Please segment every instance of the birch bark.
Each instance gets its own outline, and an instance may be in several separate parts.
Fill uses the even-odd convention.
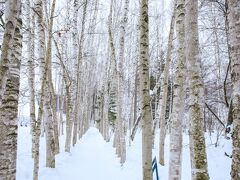
[[[37,0],[35,6],[36,12],[38,12],[38,18],[37,22],[39,29],[39,52],[43,53],[44,54],[39,54],[43,66],[44,63],[44,68],[40,69],[42,70],[41,89],[40,98],[40,102],[38,112],[38,116],[35,129],[36,131],[36,139],[35,148],[36,150],[34,156],[34,180],[38,180],[39,160],[39,146],[41,130],[41,123],[43,112],[44,102],[45,100],[49,102],[49,99],[45,99],[45,94],[47,91],[48,93],[47,88],[49,84],[47,84],[50,77],[49,76],[49,71],[51,60],[51,56],[52,36],[53,18],[55,9],[56,1],[57,0],[53,0],[51,9],[51,13],[49,21],[48,32],[48,37],[46,50],[46,52],[44,47],[45,45],[44,21],[43,18],[43,3],[41,0]],[[55,147],[55,140],[57,140],[53,138],[54,134],[51,122],[51,119],[46,120],[48,121],[49,120],[46,125],[49,125],[46,127],[47,135],[47,152],[51,152],[46,156],[48,156],[46,164],[49,167],[54,167],[55,165],[55,151],[53,145],[53,143]],[[49,110],[48,113],[50,112]]]
[[[200,60],[199,47],[198,24],[198,1],[189,0],[191,1],[186,1],[186,16],[185,20],[186,24],[186,46],[187,44],[186,51],[186,56],[188,69],[190,92],[189,113],[190,125],[189,129],[190,137],[190,146],[191,156],[192,178],[194,180],[207,180],[209,179],[207,167],[207,160],[205,142],[203,127],[204,120],[203,119],[203,81],[200,72]]]
[[[143,176],[143,180],[152,180],[152,137],[152,118],[150,102],[150,96],[149,92],[150,88],[149,65],[149,41],[148,34],[149,30],[148,25],[149,20],[148,17],[148,0],[141,0],[140,3],[140,56],[140,60],[139,58],[140,64],[140,75],[139,73],[140,81],[141,106],[142,118],[142,162]]]
[[[231,76],[233,87],[232,102],[233,110],[232,108],[233,126],[233,137],[232,135],[233,148],[232,163],[231,176],[232,180],[236,180],[240,179],[240,1],[238,0],[230,0],[228,1],[229,5],[229,15],[230,37],[230,41],[231,51],[230,51],[232,63],[231,64],[231,70],[232,68]]]
[[[6,2],[5,9],[5,28],[4,32],[2,45],[1,49],[2,53],[1,52],[0,71],[0,106],[2,102],[2,97],[5,91],[6,84],[7,80],[7,76],[9,72],[9,65],[8,67],[11,57],[11,49],[13,45],[14,39],[14,35],[17,22],[17,19],[19,14],[18,13],[20,9],[20,2],[19,2],[16,0],[9,0]]]
[[[115,120],[115,110],[116,108],[114,107],[118,97],[118,89],[117,76],[118,74],[117,69],[116,52],[114,44],[113,33],[112,28],[113,4],[113,0],[111,0],[109,16],[108,32],[109,36],[109,40],[110,56],[110,80],[111,78],[110,85],[110,110],[112,114],[113,115],[109,118],[113,118],[110,120],[114,121],[115,128],[115,132],[114,137],[113,147],[116,147],[116,152],[119,157],[120,154],[120,147],[118,141],[119,143],[119,118],[117,113],[116,118]]]
[[[35,150],[34,146],[35,132],[34,127],[36,121],[35,108],[35,64],[34,54],[35,46],[34,42],[35,26],[35,19],[32,11],[31,10],[31,5],[30,0],[26,0],[25,4],[26,18],[26,26],[27,30],[26,37],[26,41],[28,42],[27,46],[27,50],[28,72],[28,76],[29,74],[28,80],[30,95],[30,120],[31,124],[32,142],[32,157],[33,155]]]
[[[175,74],[176,74],[174,86],[173,105],[172,120],[171,124],[170,145],[170,150],[169,173],[169,179],[172,180],[177,180],[177,179],[181,180],[182,155],[182,124],[184,105],[184,99],[185,95],[184,91],[185,73],[185,66],[186,58],[184,50],[185,50],[185,43],[184,45],[185,35],[184,25],[185,11],[184,4],[185,0],[177,0],[176,15],[176,26],[178,46],[177,49],[177,63],[176,70]]]
[[[175,3],[173,9],[173,13],[170,26],[170,31],[168,41],[167,56],[165,65],[163,73],[163,81],[162,85],[163,85],[160,91],[160,97],[162,97],[162,101],[161,102],[159,101],[158,107],[158,111],[160,111],[159,117],[160,123],[160,135],[159,154],[159,163],[162,165],[164,165],[164,144],[166,133],[166,119],[165,117],[166,113],[166,109],[168,94],[168,89],[169,73],[169,69],[171,58],[171,52],[173,44],[174,29],[175,19],[176,3],[177,1],[175,0]]]
[[[12,180],[16,179],[16,170],[17,148],[17,126],[18,104],[19,91],[20,79],[20,69],[22,49],[22,37],[21,33],[22,25],[22,21],[20,17],[20,7],[21,1],[8,0],[6,3],[6,22],[2,49],[1,62],[1,85],[1,89],[2,93],[0,109],[0,130],[1,134],[0,143],[0,179]],[[7,45],[4,43],[10,43]],[[6,82],[4,82],[6,77]],[[2,70],[7,71],[3,72]],[[14,20],[12,19],[17,18]]]
[[[45,86],[47,70],[48,66],[46,68],[45,65],[44,55],[45,53],[45,34],[43,16],[43,4],[42,0],[36,0],[34,3],[34,8],[37,15],[36,18],[36,22],[38,38],[38,55],[39,55],[38,59],[41,64],[41,75],[42,73],[41,81],[40,100],[40,104],[39,104],[37,120],[34,125],[35,136],[34,141],[34,146],[35,150],[34,155],[34,165],[33,174],[34,180],[38,180],[39,162],[39,152],[40,140],[42,121],[43,110],[44,90],[44,86]],[[44,69],[45,66],[45,71]]]
[[[73,31],[72,35],[73,41],[73,60],[75,63],[75,69],[76,67],[75,73],[76,77],[75,98],[75,103],[74,116],[73,133],[73,142],[72,140],[73,147],[76,143],[77,139],[77,132],[79,120],[79,97],[80,95],[78,94],[79,88],[79,72],[78,55],[77,51],[78,47],[78,28],[77,30],[78,24],[78,18],[79,6],[79,2],[78,0],[74,0],[74,6],[73,23]],[[66,144],[69,143],[70,143],[70,139],[68,139],[72,136],[68,136],[69,138],[67,139],[66,140]],[[67,132],[67,134],[68,134],[72,132]],[[69,144],[68,146],[70,146]]]
[[[80,107],[84,107],[80,105],[80,87],[83,83],[82,84],[80,80],[81,80],[82,70],[81,68],[84,68],[82,67],[83,55],[83,51],[84,35],[85,29],[87,8],[88,2],[86,1],[84,1],[82,16],[81,31],[79,42],[78,55],[76,61],[77,59],[77,68],[76,91],[75,98],[76,102],[75,103],[74,121],[73,138],[73,145],[76,144],[77,138],[78,129],[80,121],[79,119],[79,115]],[[80,128],[82,128],[81,126]]]
[[[50,83],[46,82],[45,97],[44,103],[45,108],[45,112],[44,112],[46,116],[45,125],[46,143],[46,167],[55,168],[55,144],[54,133],[54,129],[53,124],[54,126],[53,119],[53,115],[51,107],[50,90],[49,84]],[[47,80],[48,81],[49,81],[48,77]]]
[[[57,125],[56,108],[56,104],[54,108],[53,104],[56,103],[56,99],[54,95],[54,91],[53,88],[51,71],[52,53],[52,42],[53,22],[54,14],[55,12],[56,0],[52,1],[50,17],[48,26],[48,30],[47,43],[45,55],[45,68],[44,70],[46,74],[47,75],[43,74],[43,76],[47,76],[46,81],[44,87],[44,91],[47,95],[45,97],[45,104],[48,116],[46,122],[45,121],[46,127],[45,125],[46,133],[46,167],[54,168],[55,166],[55,160],[56,148],[59,148],[58,141],[58,130]],[[53,98],[53,102],[51,102],[51,95]]]
[[[123,17],[121,22],[120,33],[120,50],[119,54],[118,71],[118,119],[119,127],[118,125],[119,130],[120,148],[120,163],[123,164],[126,160],[126,143],[124,130],[124,126],[123,111],[122,113],[123,108],[123,104],[124,86],[124,74],[123,70],[124,58],[125,41],[126,27],[128,19],[128,12],[129,4],[129,0],[125,0],[124,7]]]

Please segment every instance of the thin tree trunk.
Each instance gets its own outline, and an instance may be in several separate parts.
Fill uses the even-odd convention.
[[[50,80],[48,82],[50,97],[52,97],[50,104],[53,116],[53,120],[52,124],[53,123],[54,139],[55,149],[54,147],[55,154],[58,154],[60,150],[59,145],[59,133],[58,128],[59,124],[58,124],[57,107],[57,98],[53,85],[52,79],[51,72],[49,72],[49,78]]]
[[[71,90],[72,82],[67,70],[65,66],[61,55],[60,50],[58,46],[57,42],[54,38],[54,42],[57,52],[58,56],[58,60],[59,58],[63,73],[63,79],[65,84],[66,98],[66,102],[65,106],[66,110],[66,135],[65,148],[65,152],[70,152],[71,138],[69,137],[70,135],[70,133],[69,133],[72,128],[72,112],[73,110],[72,105]],[[69,142],[67,144],[67,140],[68,138]]]
[[[118,71],[118,114],[119,126],[120,146],[120,163],[123,164],[126,160],[126,143],[124,130],[124,126],[123,111],[122,113],[123,107],[124,87],[124,74],[123,70],[124,58],[125,41],[126,27],[128,19],[128,12],[129,4],[129,0],[125,0],[124,7],[124,11],[121,24],[120,31],[120,50],[119,54]]]
[[[22,34],[21,36],[22,21],[20,17],[20,7],[21,1],[16,1],[8,0],[6,3],[6,22],[2,49],[1,60],[1,70],[6,70],[7,72],[1,72],[1,83],[0,81],[2,95],[0,101],[1,101],[0,108],[0,130],[1,134],[0,143],[0,157],[1,161],[0,166],[0,179],[16,179],[16,170],[17,148],[17,126],[18,104],[19,91],[20,79],[20,69],[22,49]],[[12,18],[16,18],[16,23]],[[4,43],[10,43],[7,45]],[[6,82],[4,82],[6,77]]]
[[[76,60],[77,60],[77,70],[76,88],[75,101],[74,118],[73,138],[73,145],[75,145],[77,140],[77,136],[79,124],[80,123],[79,120],[80,102],[80,87],[81,83],[80,81],[82,72],[81,67],[82,69],[83,48],[84,36],[85,26],[86,16],[87,4],[88,6],[87,1],[84,1],[82,18],[81,31],[79,43],[78,56]],[[76,8],[78,8],[77,6]]]
[[[112,27],[113,5],[113,0],[111,0],[109,16],[108,28],[109,40],[110,54],[111,52],[110,59],[111,57],[110,70],[110,76],[111,80],[110,91],[110,98],[112,98],[113,104],[114,106],[114,103],[117,103],[118,92],[117,75],[117,68],[116,55],[114,43]],[[120,116],[116,115],[115,126],[115,131],[114,138],[113,147],[116,147],[116,152],[119,157],[120,154],[120,147],[118,141],[119,143],[119,117]],[[113,107],[112,109],[114,110],[115,108]]]
[[[29,74],[28,80],[30,95],[30,119],[31,125],[32,143],[32,157],[34,156],[34,152],[35,150],[34,146],[35,138],[35,133],[34,126],[36,121],[35,108],[35,51],[34,37],[35,35],[35,20],[32,10],[31,12],[31,7],[30,0],[26,0],[25,10],[26,12],[27,17],[26,22],[27,30],[26,39],[28,43],[27,48],[28,54],[27,58],[28,62],[28,76]]]
[[[51,9],[51,13],[49,22],[48,39],[47,44],[46,51],[46,53],[44,48],[45,36],[44,31],[43,10],[43,4],[41,0],[40,0],[36,2],[35,7],[36,11],[38,14],[38,18],[37,22],[39,27],[39,37],[40,41],[39,48],[39,52],[43,53],[44,54],[39,54],[43,66],[44,63],[44,68],[41,70],[43,71],[42,76],[41,89],[40,98],[40,102],[38,112],[38,117],[35,128],[36,132],[36,142],[35,146],[36,150],[34,157],[34,180],[38,180],[39,160],[39,146],[41,130],[40,128],[41,126],[41,121],[43,113],[43,108],[45,97],[44,93],[45,94],[47,86],[47,82],[49,74],[49,65],[51,61],[51,54],[52,36],[53,18],[55,9],[56,1],[57,0],[53,0]],[[49,145],[50,150],[48,150],[52,153],[53,157],[51,155],[51,159],[54,159],[55,153],[56,152],[51,152],[55,149]],[[48,132],[52,130],[51,126],[49,126],[47,130]],[[54,163],[50,163],[49,162],[50,167],[54,167]],[[52,140],[48,139],[46,140],[51,140],[47,143],[52,144]],[[43,55],[45,54],[45,58],[43,58],[44,56]],[[51,162],[55,161],[51,160]]]
[[[176,27],[178,44],[177,57],[176,75],[173,93],[174,91],[173,100],[173,107],[171,127],[170,142],[170,149],[169,172],[169,179],[172,180],[181,180],[182,154],[182,125],[184,105],[184,99],[185,95],[184,91],[185,73],[185,66],[186,58],[184,50],[185,50],[185,44],[184,46],[185,37],[184,22],[185,14],[185,10],[184,6],[185,0],[177,0],[176,15]]]
[[[108,141],[110,140],[109,133],[109,119],[108,115],[109,105],[109,99],[108,86],[107,82],[108,84],[108,79],[107,76],[104,84],[104,98],[103,113],[103,117],[104,125],[103,134],[105,141],[109,142]]]
[[[129,135],[130,137],[129,136],[130,141],[133,141],[134,139],[134,137],[138,127],[138,121],[137,123],[138,119],[139,119],[139,123],[140,122],[140,118],[139,118],[137,118],[137,103],[138,97],[137,99],[138,92],[137,87],[138,89],[138,66],[136,66],[135,77],[134,82],[134,86],[133,101],[133,115],[132,126],[133,126]]]
[[[160,100],[158,105],[159,106],[160,116],[159,121],[160,119],[160,135],[159,154],[159,163],[162,165],[164,165],[164,145],[166,133],[166,117],[165,119],[166,113],[166,109],[168,94],[168,88],[169,74],[169,70],[171,58],[171,52],[173,44],[173,40],[174,30],[175,19],[176,3],[178,1],[174,0],[176,1],[173,8],[173,13],[171,21],[169,37],[168,41],[167,56],[165,65],[163,73],[164,80],[163,81],[163,85],[160,92],[160,98],[162,95],[162,100],[160,104]]]
[[[152,180],[152,137],[152,119],[151,108],[150,103],[151,103],[149,91],[150,89],[149,64],[149,47],[148,40],[149,42],[148,33],[149,30],[148,25],[149,21],[148,16],[148,0],[141,0],[140,3],[140,60],[140,75],[139,73],[140,79],[140,87],[141,101],[142,123],[142,164],[143,176],[143,180]]]
[[[42,121],[43,109],[44,91],[44,87],[46,82],[47,74],[47,70],[48,66],[46,66],[44,58],[45,50],[45,35],[43,17],[43,4],[42,0],[36,0],[35,3],[34,8],[37,15],[36,16],[36,22],[38,38],[38,49],[39,61],[41,64],[41,75],[42,73],[41,81],[40,100],[38,112],[37,120],[34,125],[35,136],[34,141],[34,146],[35,150],[34,155],[34,163],[33,176],[34,180],[38,180],[39,162],[39,152],[40,140]]]
[[[5,9],[5,27],[1,49],[2,54],[1,52],[0,71],[0,107],[2,102],[2,97],[5,91],[6,84],[7,82],[7,78],[9,71],[9,65],[11,57],[11,49],[13,45],[14,40],[14,36],[15,30],[17,24],[18,12],[20,9],[20,2],[16,0],[9,0],[6,2]]]
[[[77,94],[79,93],[79,66],[77,49],[78,47],[78,28],[77,30],[78,24],[78,18],[79,6],[79,2],[78,0],[74,0],[74,5],[73,22],[73,31],[72,35],[73,41],[73,60],[75,63],[75,74],[76,78],[75,97],[74,117],[73,132],[73,140],[72,142],[73,146],[75,145],[77,141],[77,137],[79,118],[79,97],[81,95]],[[66,139],[66,143],[70,143],[70,139]],[[67,132],[67,134],[71,133],[72,132]],[[83,30],[83,27],[82,28]]]
[[[45,124],[46,124],[45,129],[46,127],[46,140],[47,146],[46,150],[47,155],[46,166],[49,167],[54,168],[55,166],[55,155],[58,150],[59,152],[59,145],[55,145],[58,144],[58,133],[56,111],[56,106],[51,106],[51,101],[53,101],[55,101],[52,104],[56,103],[56,100],[53,90],[52,78],[51,71],[51,67],[52,57],[51,59],[52,53],[52,40],[53,22],[54,14],[55,10],[56,0],[53,0],[51,8],[51,12],[49,21],[48,32],[48,36],[46,52],[45,57],[46,66],[48,66],[46,71],[47,75],[46,81],[46,85],[44,86],[45,90],[44,90],[47,95],[45,99],[45,104],[47,111],[48,116],[47,117]],[[51,95],[53,98],[52,100],[50,98]],[[53,111],[53,107],[55,108]],[[57,150],[55,149],[58,148]]]
[[[231,65],[232,71],[231,75],[233,87],[232,102],[233,131],[232,141],[233,145],[232,166],[231,172],[231,176],[232,180],[236,180],[240,179],[240,57],[240,5],[240,1],[238,0],[230,0],[228,1],[229,5],[229,18],[230,34],[231,58],[232,62]]]
[[[190,127],[189,131],[190,135],[190,148],[191,154],[192,180],[208,180],[209,178],[207,167],[207,160],[205,142],[204,134],[203,129],[203,87],[203,81],[200,72],[200,62],[199,47],[198,24],[198,1],[186,1],[186,21],[185,19],[186,25],[186,56],[187,60],[189,77],[190,93],[189,113],[190,123]]]
[[[45,112],[46,118],[45,122],[46,136],[46,167],[55,168],[55,144],[54,133],[54,129],[53,124],[54,126],[53,119],[53,115],[51,107],[50,90],[49,84],[47,81],[46,86],[46,88],[45,93],[46,91],[45,100],[45,105],[44,103],[45,108]]]

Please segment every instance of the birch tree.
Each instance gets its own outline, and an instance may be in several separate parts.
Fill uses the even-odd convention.
[[[78,89],[79,83],[79,70],[78,55],[77,51],[78,47],[78,28],[77,30],[78,24],[78,20],[79,2],[78,0],[74,0],[74,6],[73,23],[73,34],[72,32],[73,40],[73,61],[75,61],[75,65],[76,69],[75,71],[76,77],[75,102],[74,117],[73,140],[73,147],[76,143],[77,139],[77,137],[79,118],[79,97],[80,95],[78,94],[79,88]],[[71,137],[69,135],[70,132],[68,130],[67,135],[68,133],[68,139],[66,139],[66,143],[67,149],[71,148],[70,147]],[[68,151],[70,150],[66,150]],[[67,142],[68,141],[70,142]]]
[[[231,65],[232,72],[231,73],[231,78],[233,87],[232,102],[233,128],[233,137],[232,135],[233,148],[232,163],[231,176],[232,180],[236,180],[240,179],[240,1],[236,0],[230,0],[232,1],[228,1],[229,5],[229,12],[230,42],[231,49],[230,53],[232,62]]]
[[[115,113],[116,107],[114,107],[117,100],[118,94],[118,93],[117,72],[117,68],[116,51],[114,43],[113,28],[113,0],[111,0],[110,6],[110,10],[108,18],[108,31],[109,39],[110,57],[110,79],[111,77],[110,86],[110,111],[113,115],[110,117],[112,121],[115,121],[115,131],[114,138],[113,147],[116,147],[116,152],[119,157],[120,155],[120,144],[118,143],[119,141],[119,127],[118,129],[119,123],[119,118],[117,114],[115,120]]]
[[[0,69],[0,106],[0,130],[1,134],[0,143],[0,179],[16,179],[16,170],[17,148],[17,125],[18,103],[19,92],[20,76],[21,53],[22,51],[22,33],[21,35],[22,21],[20,15],[21,1],[9,0],[6,1],[5,18],[5,27],[3,41],[1,50],[2,52],[1,56]]]
[[[51,101],[50,96],[54,94],[53,93],[51,86],[50,88],[52,81],[51,73],[52,51],[52,42],[53,22],[54,14],[55,12],[56,0],[53,0],[51,7],[51,11],[50,16],[48,27],[48,36],[46,49],[45,56],[45,67],[44,72],[45,70],[46,75],[44,74],[43,76],[47,76],[46,81],[44,87],[44,91],[47,95],[46,94],[45,104],[47,109],[46,114],[48,115],[48,119],[46,121],[46,152],[46,166],[49,167],[54,168],[55,166],[55,159],[56,149],[55,151],[56,143],[58,138],[58,134],[55,138],[56,132],[54,132],[54,118],[56,118],[56,113],[54,117],[54,114],[52,114],[50,102]],[[58,131],[58,128],[56,128],[56,131]],[[56,103],[56,99],[54,97],[55,101]],[[43,82],[44,84],[44,80],[43,78]],[[57,122],[56,119],[55,122]]]
[[[126,142],[125,137],[124,128],[123,109],[123,105],[124,85],[124,70],[123,72],[124,56],[125,42],[126,26],[128,18],[128,16],[129,0],[125,0],[124,7],[123,18],[122,16],[120,31],[120,48],[118,66],[118,108],[117,106],[118,112],[117,111],[118,121],[118,129],[120,142],[120,163],[122,164],[125,162],[126,158]]]
[[[148,0],[141,0],[140,3],[140,24],[139,22],[140,30],[140,53],[139,57],[140,65],[140,74],[139,72],[140,80],[140,90],[141,102],[142,124],[142,164],[143,176],[143,180],[152,180],[152,125],[152,118],[150,102],[150,96],[149,92],[150,88],[149,67],[149,44],[148,31],[149,33],[148,25],[149,21],[148,16]]]
[[[88,3],[87,0],[82,3],[84,3],[83,6],[82,18],[81,29],[80,33],[79,42],[78,53],[76,61],[77,67],[76,71],[77,75],[76,79],[76,83],[75,104],[75,115],[74,120],[73,139],[73,144],[76,144],[77,139],[77,135],[79,124],[79,115],[80,107],[83,108],[82,104],[81,106],[80,103],[80,96],[81,98],[80,91],[80,86],[84,84],[79,80],[81,80],[82,70],[83,53],[84,35],[86,22],[87,10]],[[81,125],[80,129],[82,127]]]
[[[183,122],[182,124],[184,105],[184,99],[185,95],[184,91],[185,69],[185,64],[186,58],[184,50],[185,50],[185,46],[184,42],[185,38],[184,21],[185,15],[184,0],[177,0],[176,15],[176,28],[178,45],[177,50],[177,64],[175,73],[176,75],[174,84],[173,107],[171,127],[170,142],[170,149],[169,172],[169,179],[172,180],[181,179],[182,154],[182,128]]]
[[[48,36],[46,50],[46,52],[44,48],[45,37],[44,30],[43,7],[43,1],[37,1],[35,7],[36,11],[39,13],[37,23],[38,24],[40,33],[39,34],[40,43],[39,46],[39,51],[44,54],[40,54],[41,62],[42,66],[44,64],[44,68],[41,68],[42,72],[40,96],[40,102],[38,112],[38,117],[35,128],[36,132],[36,138],[34,158],[34,179],[38,180],[39,158],[39,146],[41,130],[41,125],[42,117],[44,109],[44,103],[47,108],[46,115],[48,115],[48,119],[46,121],[46,148],[47,146],[46,166],[51,168],[55,167],[55,157],[56,139],[54,139],[54,129],[53,124],[54,126],[50,102],[50,94],[52,91],[49,83],[52,81],[51,76],[51,71],[49,70],[51,61],[51,57],[52,35],[53,22],[56,0],[53,0],[52,4],[50,17],[48,27]],[[47,93],[47,96],[44,94]]]
[[[3,94],[5,91],[6,83],[7,79],[7,75],[9,71],[8,62],[9,64],[11,52],[10,53],[14,37],[15,29],[17,22],[18,14],[19,8],[20,10],[20,5],[13,0],[9,1],[8,0],[5,4],[5,28],[4,32],[3,41],[1,49],[2,53],[1,55],[0,70],[0,100],[2,99]],[[0,103],[2,103],[2,101],[0,101]]]
[[[54,131],[53,124],[54,126],[53,119],[53,114],[51,110],[50,94],[49,89],[50,89],[49,84],[49,78],[47,77],[45,88],[45,92],[44,109],[45,121],[44,121],[46,140],[46,167],[54,168],[55,166],[55,146]],[[49,69],[50,65],[48,68]]]
[[[26,41],[28,42],[27,47],[27,51],[28,71],[28,75],[29,75],[28,79],[30,98],[30,118],[31,124],[32,144],[32,157],[33,155],[35,150],[34,149],[35,134],[34,125],[36,120],[35,109],[35,52],[34,54],[35,46],[34,42],[35,28],[35,20],[34,15],[31,9],[31,5],[30,0],[26,0],[25,2],[26,22],[27,33],[26,34]]]
[[[207,161],[205,141],[203,129],[203,83],[202,78],[200,72],[200,60],[199,47],[198,24],[198,1],[189,0],[191,1],[186,1],[186,20],[185,18],[186,26],[186,57],[188,66],[189,86],[190,92],[189,113],[190,127],[189,131],[190,135],[191,167],[192,180],[205,180],[209,179],[207,167]]]
[[[162,165],[164,165],[164,148],[166,132],[166,120],[165,116],[166,114],[166,110],[168,94],[169,69],[171,60],[171,52],[173,44],[174,29],[175,21],[175,14],[177,1],[175,0],[173,10],[173,14],[171,20],[169,36],[168,40],[167,55],[164,69],[163,74],[163,80],[162,87],[160,91],[160,96],[159,100],[158,109],[160,124],[160,135],[159,154],[159,163]]]
[[[34,136],[35,134],[34,143],[34,165],[33,174],[34,180],[38,180],[39,162],[39,153],[40,141],[41,129],[43,110],[44,92],[44,88],[46,81],[47,68],[46,70],[44,70],[45,64],[44,58],[45,50],[45,31],[44,27],[43,8],[43,1],[41,0],[36,0],[34,3],[34,9],[37,15],[36,16],[36,25],[37,29],[36,31],[38,35],[38,42],[37,46],[38,52],[38,61],[40,62],[41,66],[42,75],[41,80],[40,100],[38,111],[38,115],[33,129],[35,131]]]

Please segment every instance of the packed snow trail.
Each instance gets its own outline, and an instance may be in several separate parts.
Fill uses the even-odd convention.
[[[40,179],[63,180],[70,179],[68,180],[73,180],[77,179],[82,180],[110,179],[114,180],[119,178],[116,177],[122,177],[122,173],[118,159],[115,154],[114,150],[110,143],[106,143],[96,128],[91,128],[76,145],[72,150],[69,156],[67,152],[65,156],[61,155],[57,158],[56,165],[56,170],[49,170],[47,175],[40,173]]]
[[[45,138],[41,138],[40,155],[40,159],[39,180],[142,180],[141,137],[141,131],[137,132],[134,141],[131,146],[127,146],[127,160],[123,167],[119,164],[120,159],[115,155],[115,150],[112,146],[112,141],[108,143],[104,141],[101,135],[97,129],[92,127],[87,132],[77,143],[75,147],[71,148],[71,153],[65,153],[64,148],[65,136],[60,136],[60,148],[61,152],[56,156],[56,169],[45,168],[46,150]],[[18,148],[17,171],[17,180],[32,180],[33,161],[31,157],[31,136],[29,127],[19,127],[18,134]],[[230,173],[231,159],[225,156],[224,155],[224,150],[225,142],[223,138],[220,145],[217,149],[212,145],[207,145],[209,173],[212,180],[230,180]],[[189,148],[188,135],[183,135],[183,158],[182,179],[187,180],[191,179]],[[159,177],[160,180],[168,180],[169,138],[167,134],[165,150],[166,165],[162,166],[158,165]],[[153,156],[158,157],[158,138],[156,138],[155,145],[156,143],[155,149],[153,149]],[[211,143],[210,139],[207,137],[207,144]],[[157,132],[155,137],[159,137],[159,132]]]
[[[80,141],[71,149],[71,153],[62,152],[56,156],[56,169],[44,168],[45,153],[45,149],[41,149],[40,160],[40,166],[39,179],[42,180],[97,180],[95,179],[104,180],[137,180],[141,179],[141,169],[137,169],[138,173],[134,173],[139,166],[135,166],[136,160],[133,164],[132,168],[133,172],[131,172],[131,163],[127,166],[120,167],[119,159],[115,154],[115,150],[112,146],[112,143],[105,142],[103,138],[99,132],[96,128],[90,128]],[[22,180],[32,179],[32,175],[30,169],[32,164],[32,160],[28,158],[31,154],[29,149],[28,152],[23,153],[19,152],[18,161],[17,179]],[[19,143],[25,147],[28,143],[25,138],[25,143]],[[45,146],[45,142],[41,142],[41,147]],[[64,142],[64,138],[62,137],[60,142],[63,143]],[[29,166],[24,166],[24,164],[29,164]],[[125,168],[130,168],[126,172]],[[64,147],[64,144],[61,144],[61,147]],[[41,140],[44,141],[43,137]]]

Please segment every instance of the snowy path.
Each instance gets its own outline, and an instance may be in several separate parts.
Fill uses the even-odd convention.
[[[71,149],[71,153],[65,153],[64,148],[65,136],[61,136],[60,141],[61,152],[56,157],[56,169],[50,169],[45,167],[45,139],[41,137],[40,162],[40,166],[39,179],[42,180],[142,180],[141,157],[141,132],[137,132],[134,142],[131,146],[127,146],[127,161],[122,168],[115,154],[115,150],[112,146],[112,142],[106,143],[96,128],[90,128],[80,141],[79,140],[75,147]],[[31,137],[29,132],[29,128],[23,127],[19,128],[18,147],[17,172],[17,180],[32,180],[33,161],[31,157]],[[209,164],[208,162],[210,176],[212,180],[229,180],[231,176],[229,176],[231,160],[224,156],[223,143],[217,149],[213,146],[209,146],[207,150],[208,154]],[[183,158],[182,179],[186,180],[190,180],[190,162],[188,140],[188,136],[184,136],[183,141]],[[160,180],[168,180],[168,164],[167,162],[169,157],[169,136],[167,136],[165,149],[166,165],[164,166],[158,166]],[[158,156],[158,142],[156,137],[156,147],[153,151],[153,156]]]
[[[106,143],[103,139],[99,133],[97,129],[91,128],[88,132],[72,151],[70,155],[66,154],[66,156],[59,156],[56,163],[57,167],[54,171],[50,170],[47,176],[43,175],[43,179],[45,179],[44,176],[51,180],[57,179],[55,180],[63,180],[67,179],[72,180],[76,179],[83,180],[91,180],[102,179],[116,179],[122,174],[120,166],[118,160],[110,143]]]
[[[54,169],[45,168],[44,166],[45,154],[45,142],[41,142],[41,145],[44,149],[41,148],[40,168],[39,179],[42,180],[97,180],[95,179],[104,180],[139,180],[141,177],[141,171],[140,166],[134,167],[136,162],[132,163],[133,167],[129,169],[130,162],[127,166],[121,167],[119,160],[115,154],[115,150],[112,146],[112,143],[106,143],[102,137],[99,133],[97,129],[91,127],[83,137],[77,144],[74,148],[72,148],[70,153],[61,152],[56,158],[56,168]],[[20,147],[18,151],[18,163],[17,180],[23,180],[32,179],[32,175],[29,169],[33,163],[30,157],[30,146],[28,145],[28,150],[26,153],[26,146],[30,140],[23,136],[19,139],[23,139],[24,143],[19,143]],[[135,172],[139,172],[135,176],[131,169]],[[60,142],[64,142],[63,136]],[[23,132],[19,135],[26,134],[26,132]],[[63,144],[61,144],[63,150]],[[26,166],[27,163],[30,166]],[[24,152],[20,150],[25,150]],[[126,172],[126,168],[128,169]]]

